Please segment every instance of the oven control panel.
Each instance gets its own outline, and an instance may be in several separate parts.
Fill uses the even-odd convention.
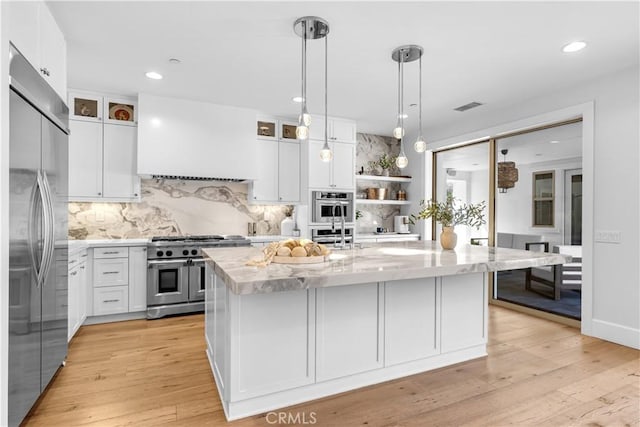
[[[148,258],[152,258],[156,259],[161,258],[182,258],[199,257],[201,256],[201,252],[199,248],[192,247],[176,248],[161,248],[151,248],[148,253]]]

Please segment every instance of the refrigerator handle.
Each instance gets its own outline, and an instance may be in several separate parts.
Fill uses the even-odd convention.
[[[29,207],[27,232],[28,234],[28,247],[31,260],[32,271],[37,279],[37,287],[40,283],[40,274],[36,257],[36,249],[34,243],[36,222],[37,222],[35,207],[37,200],[37,198],[41,190],[39,184],[39,180],[36,179],[31,192]]]
[[[37,173],[37,177],[40,197],[41,198],[43,213],[43,229],[44,239],[42,260],[38,274],[38,282],[37,287],[42,286],[46,275],[47,266],[49,258],[51,234],[49,230],[52,228],[50,222],[50,217],[48,213],[48,201],[46,195],[46,190],[41,170],[39,169]]]
[[[46,206],[44,209],[44,214],[48,219],[48,227],[46,226],[47,222],[45,219],[45,235],[49,237],[48,242],[48,246],[46,265],[41,268],[42,272],[42,286],[44,286],[52,264],[53,262],[55,243],[55,226],[54,228],[55,221],[51,190],[46,172],[47,171],[43,171],[44,198],[46,201]],[[47,240],[45,236],[45,247],[47,244]]]

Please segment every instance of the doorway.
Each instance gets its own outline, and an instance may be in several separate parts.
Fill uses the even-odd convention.
[[[580,118],[568,121],[501,135],[471,144],[435,151],[433,155],[433,193],[436,200],[443,201],[449,192],[466,203],[477,203],[485,199],[491,212],[487,212],[488,223],[484,229],[476,231],[463,226],[457,232],[460,243],[485,244],[516,249],[566,253],[579,261],[563,267],[563,283],[560,298],[556,299],[548,282],[553,282],[553,269],[549,267],[538,268],[528,281],[527,269],[500,272],[493,275],[491,287],[492,300],[504,305],[515,305],[576,320],[581,320],[581,255],[582,233],[582,122]],[[506,165],[517,170],[509,171],[511,182],[506,182],[501,173]],[[472,186],[483,186],[483,192],[476,189],[473,198],[469,193]],[[439,231],[434,225],[432,236],[438,236]]]

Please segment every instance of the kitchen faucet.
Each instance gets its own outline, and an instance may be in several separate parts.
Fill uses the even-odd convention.
[[[334,202],[332,220],[332,231],[335,231],[335,211],[338,207],[340,211],[340,218],[341,234],[340,232],[341,239],[340,243],[334,242],[334,247],[339,248],[346,248],[347,246],[346,240],[345,221],[346,220],[345,215],[345,210],[347,210],[342,207],[346,207],[349,202],[339,201]],[[348,246],[351,247],[351,245]]]

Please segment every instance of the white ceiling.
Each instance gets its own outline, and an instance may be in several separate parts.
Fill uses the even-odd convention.
[[[395,125],[397,102],[397,64],[390,59],[391,50],[406,43],[424,46],[423,75],[425,135],[431,125],[451,123],[483,110],[499,110],[522,101],[638,64],[639,41],[638,2],[321,2],[155,2],[101,2],[57,1],[48,3],[68,42],[69,87],[124,94],[149,93],[252,108],[275,115],[296,116],[299,106],[290,101],[300,88],[300,38],[293,33],[293,22],[300,16],[317,15],[329,21],[329,115],[357,119],[359,131],[387,135]],[[309,41],[309,111],[323,114],[323,41]],[[418,62],[405,65],[405,104],[417,102]],[[587,49],[571,55],[560,52],[563,45],[573,40],[587,40]],[[487,104],[462,114],[451,109],[475,100]],[[164,80],[152,81],[143,76],[150,69],[164,74]],[[415,126],[418,109],[409,106],[409,126]],[[168,58],[180,58],[181,65],[169,65]]]

